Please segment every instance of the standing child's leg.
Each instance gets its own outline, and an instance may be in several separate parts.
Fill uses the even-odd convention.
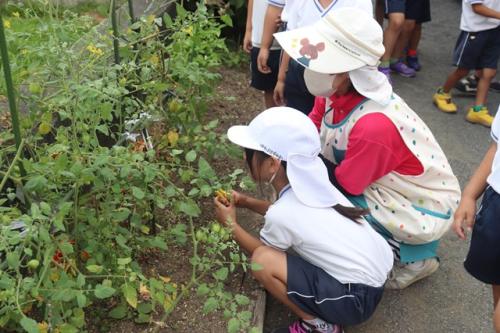
[[[467,75],[469,71],[469,69],[457,67],[453,72],[449,74],[445,83],[441,88],[440,86],[435,94],[434,93],[433,100],[434,104],[438,107],[438,109],[444,112],[451,113],[457,112],[457,105],[451,101],[451,97],[450,92],[452,88],[456,85],[456,83]]]
[[[410,19],[406,19],[404,22],[403,27],[398,40],[395,45],[394,50],[391,57],[391,70],[405,77],[413,77],[417,74],[414,69],[406,65],[403,59],[404,50],[408,44],[411,35],[415,27],[415,20]]]
[[[490,115],[486,106],[487,95],[490,84],[492,80],[496,74],[496,69],[488,68],[484,68],[481,72],[477,88],[476,96],[475,105],[469,109],[466,118],[469,122],[476,123],[489,127],[491,127],[494,118]]]
[[[412,68],[416,71],[420,71],[421,67],[418,58],[418,54],[417,52],[422,33],[422,23],[416,23],[409,40],[406,58],[408,66]]]
[[[401,8],[401,12],[389,12],[388,17],[388,24],[384,32],[383,42],[385,48],[385,52],[381,59],[379,70],[390,78],[390,60],[395,46],[398,39],[405,20],[404,12],[404,8]]]
[[[495,330],[496,333],[500,333],[500,307],[499,303],[500,297],[500,285],[492,285],[494,301],[494,309],[493,322]]]
[[[383,23],[385,14],[385,9],[384,0],[376,0],[375,7],[375,15],[374,15],[377,22],[383,27]]]
[[[264,91],[264,101],[265,107],[266,109],[277,106],[274,101],[273,94],[274,94],[274,90],[268,90]]]

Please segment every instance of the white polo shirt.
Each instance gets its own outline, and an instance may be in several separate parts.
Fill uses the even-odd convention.
[[[485,6],[497,11],[500,11],[500,0],[463,0],[462,5],[462,11],[460,25],[460,30],[468,32],[475,32],[487,30],[497,28],[500,24],[500,20],[483,16],[475,13],[472,8],[472,4],[482,4]]]
[[[295,29],[307,26],[315,23],[332,10],[345,7],[353,7],[358,8],[367,12],[373,17],[373,6],[371,0],[332,0],[330,4],[325,9],[321,4],[319,0],[296,0],[289,9],[288,12],[287,30]]]
[[[492,165],[492,169],[490,174],[487,179],[487,183],[498,193],[500,193],[500,152],[498,148],[499,141],[500,135],[500,104],[491,128],[491,136],[493,140],[497,143],[497,148]]]
[[[307,206],[300,202],[289,185],[281,191],[279,199],[269,208],[265,216],[265,223],[260,233],[261,240],[268,245],[284,251],[291,248],[306,261],[322,269],[342,283],[360,283],[375,287],[381,287],[385,282],[393,264],[393,254],[386,240],[381,236],[365,221],[361,224],[356,223],[341,215],[332,208],[315,208]]]
[[[252,17],[252,46],[259,48],[261,47],[262,36],[264,27],[265,17],[268,5],[268,0],[253,0]],[[281,49],[279,44],[274,38],[270,49],[273,50]]]

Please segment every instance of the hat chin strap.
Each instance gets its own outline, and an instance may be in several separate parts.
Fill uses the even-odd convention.
[[[272,183],[276,177],[278,172],[279,172],[280,169],[278,168],[276,171],[266,183],[268,184],[272,184]]]

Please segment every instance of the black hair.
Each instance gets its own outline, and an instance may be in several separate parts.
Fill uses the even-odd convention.
[[[350,207],[344,206],[340,204],[335,204],[332,208],[341,215],[347,218],[356,223],[360,223],[359,219],[364,216],[369,214],[369,210],[359,207]],[[264,160],[271,157],[271,156],[261,151],[245,148],[245,158],[251,173],[254,178],[258,179],[261,177],[255,177],[254,171],[252,167],[252,161],[255,155],[257,165],[260,166]],[[286,172],[286,161],[281,161],[281,165],[283,166]]]

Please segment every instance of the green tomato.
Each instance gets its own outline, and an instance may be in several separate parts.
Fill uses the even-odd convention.
[[[216,223],[213,223],[211,227],[211,230],[215,233],[219,233],[221,229],[221,228],[220,224]]]
[[[230,233],[225,229],[221,229],[219,233],[219,234],[224,241],[225,241],[229,240],[230,236]]]
[[[42,90],[42,88],[40,84],[38,83],[30,83],[28,89],[31,94],[40,94]]]
[[[199,230],[196,233],[196,239],[201,242],[205,242],[207,240],[207,236],[203,231]]]
[[[181,103],[176,99],[174,99],[170,101],[168,105],[169,111],[175,113],[179,111],[180,111],[181,107]]]
[[[30,260],[27,264],[27,266],[31,269],[36,269],[39,265],[39,261],[35,259]]]

